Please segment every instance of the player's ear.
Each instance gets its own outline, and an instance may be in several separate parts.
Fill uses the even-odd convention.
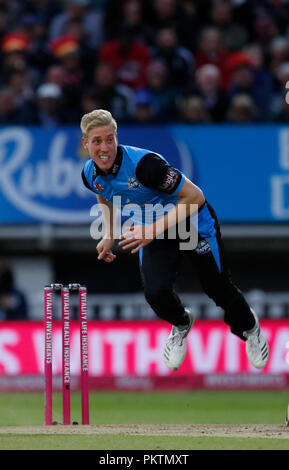
[[[86,138],[85,137],[81,137],[83,138],[80,140],[82,140],[82,144],[85,150],[88,150],[88,143]]]

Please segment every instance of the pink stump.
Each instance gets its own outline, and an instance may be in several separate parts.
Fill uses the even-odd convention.
[[[71,415],[70,392],[70,295],[69,288],[63,287],[61,290],[62,321],[62,380],[63,402],[63,425],[71,425]]]
[[[52,287],[44,287],[44,312],[45,334],[45,362],[44,366],[45,372],[45,425],[52,425],[52,395],[53,391],[52,386],[52,326],[53,322],[52,315],[53,310],[52,307]]]
[[[79,286],[79,301],[80,323],[80,345],[81,367],[81,393],[82,415],[82,425],[89,425],[89,398],[88,375],[88,333],[87,310],[87,289],[83,286]]]

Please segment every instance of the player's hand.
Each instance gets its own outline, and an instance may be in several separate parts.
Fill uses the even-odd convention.
[[[111,263],[117,257],[113,253],[111,249],[113,245],[114,241],[113,239],[103,238],[98,244],[96,248],[96,249],[98,253],[98,260],[103,260],[106,262]]]
[[[153,225],[147,225],[146,226],[140,225],[135,225],[130,228],[130,230],[121,235],[119,245],[125,250],[132,248],[131,253],[133,254],[138,252],[142,248],[149,244],[154,239],[153,232]]]

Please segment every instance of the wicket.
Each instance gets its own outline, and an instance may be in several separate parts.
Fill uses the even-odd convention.
[[[45,423],[48,426],[53,424],[53,408],[52,404],[53,386],[52,358],[53,300],[53,291],[61,291],[61,313],[62,335],[62,386],[63,408],[63,425],[71,425],[71,407],[70,398],[71,388],[70,365],[70,291],[77,291],[79,296],[80,337],[81,378],[81,397],[82,425],[89,425],[89,400],[88,377],[88,339],[87,316],[87,291],[86,287],[76,283],[72,283],[67,286],[60,284],[53,284],[44,287],[44,307],[45,341]]]

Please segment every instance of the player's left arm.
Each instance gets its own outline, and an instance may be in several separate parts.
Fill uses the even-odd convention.
[[[143,226],[137,225],[131,228],[132,229],[121,236],[122,241],[118,244],[125,249],[133,248],[132,253],[137,253],[142,248],[150,243],[155,238],[169,228],[179,223],[192,214],[197,212],[199,207],[200,207],[204,204],[205,200],[204,196],[200,188],[186,178],[180,190],[174,195],[180,198],[174,207],[167,213],[152,224]]]

